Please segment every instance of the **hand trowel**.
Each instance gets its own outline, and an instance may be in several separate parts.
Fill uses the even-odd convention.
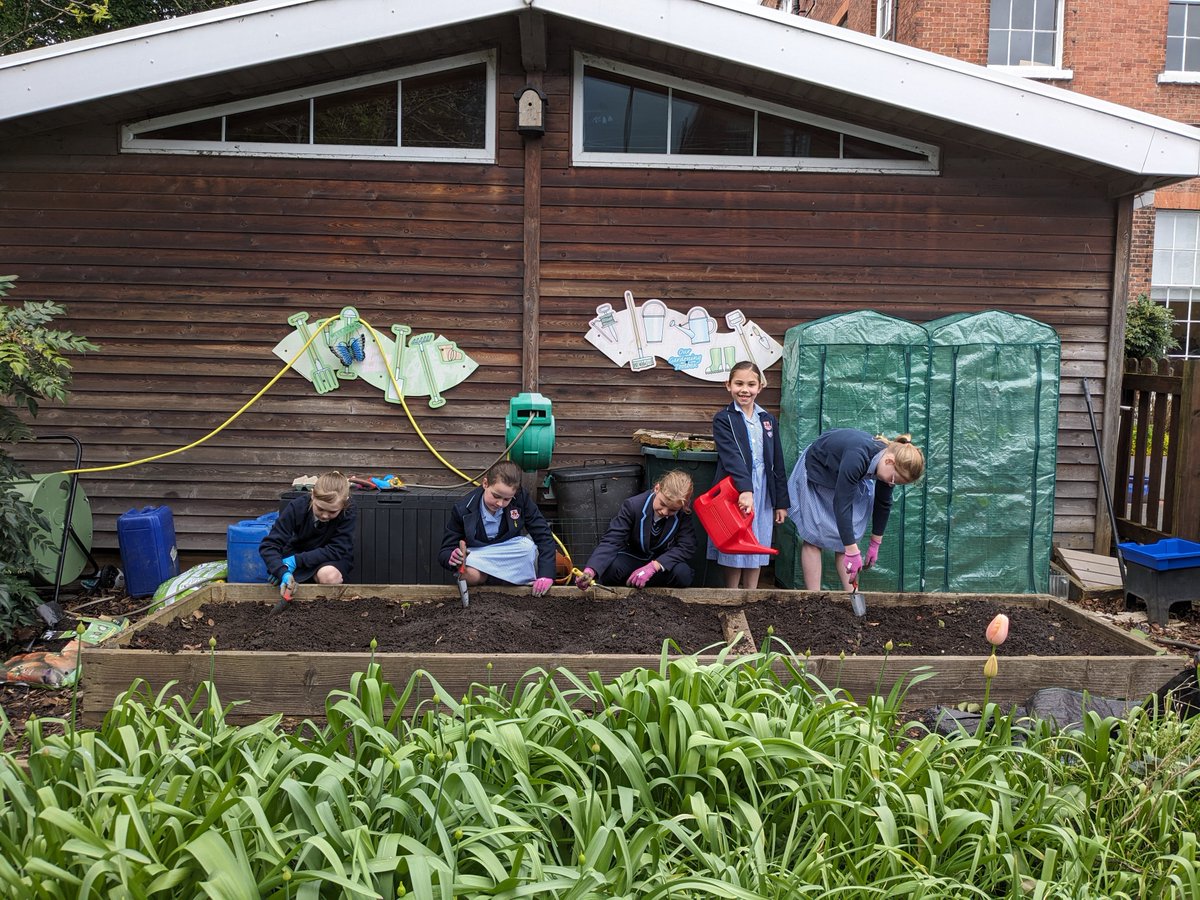
[[[851,591],[850,597],[852,609],[856,617],[862,618],[866,615],[867,607],[866,601],[864,596],[859,590],[857,577],[850,583]]]
[[[460,540],[459,547],[462,556],[462,560],[459,565],[457,572],[457,583],[463,607],[466,608],[469,606],[469,596],[467,583],[465,573],[465,561],[467,553],[465,540]]]

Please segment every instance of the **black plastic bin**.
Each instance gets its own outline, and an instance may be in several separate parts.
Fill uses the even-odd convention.
[[[694,496],[702,493],[712,486],[716,470],[717,456],[715,451],[694,451],[682,450],[677,453],[667,448],[643,446],[641,451],[645,457],[645,489],[649,489],[668,472],[678,468],[691,476],[694,486]],[[716,561],[707,559],[708,536],[694,513],[690,518],[697,537],[697,548],[692,559],[694,574],[693,587],[724,587],[724,579],[721,567]]]
[[[641,490],[642,466],[637,464],[590,464],[550,470],[551,483],[558,505],[557,530],[571,557],[575,567],[582,569],[623,502]]]
[[[452,509],[473,487],[467,486],[449,489],[411,488],[401,491],[363,492],[353,491],[351,497],[357,511],[354,568],[349,580],[356,584],[455,584],[453,574],[438,564],[437,556]],[[287,491],[281,495],[281,507],[293,498],[309,492]]]

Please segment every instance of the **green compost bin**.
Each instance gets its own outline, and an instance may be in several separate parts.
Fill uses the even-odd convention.
[[[715,451],[676,451],[666,448],[642,446],[645,468],[644,490],[648,490],[669,471],[680,469],[692,477],[695,496],[712,487],[716,470],[717,456]],[[697,538],[697,548],[691,560],[694,576],[693,587],[724,587],[724,582],[721,567],[716,561],[707,559],[708,536],[695,514],[688,516]]]
[[[996,310],[972,314],[955,314],[926,324],[930,346],[928,430],[924,484],[927,500],[922,546],[925,590],[990,593],[1047,592],[1053,531],[1059,395],[1060,341],[1055,329],[1027,317]]]
[[[50,528],[39,535],[43,540],[31,542],[30,547],[35,561],[34,572],[41,579],[50,584],[54,583],[56,577],[70,488],[70,476],[59,473],[49,473],[11,483],[10,488],[48,520]],[[90,503],[81,485],[77,485],[71,520],[74,538],[68,538],[63,564],[61,584],[67,584],[78,578],[87,562],[93,536],[93,519]]]
[[[925,440],[928,333],[919,325],[867,309],[824,317],[789,329],[784,338],[780,426],[785,459],[790,473],[803,449],[824,432],[836,428],[854,428],[890,437],[909,432],[919,447]],[[868,591],[922,591],[921,527],[924,513],[924,490],[919,484],[896,489],[879,563],[861,575],[861,588]],[[804,589],[800,558],[800,541],[790,519],[777,529],[776,583],[785,588]],[[824,554],[823,587],[838,590],[842,585],[834,569],[832,554]]]

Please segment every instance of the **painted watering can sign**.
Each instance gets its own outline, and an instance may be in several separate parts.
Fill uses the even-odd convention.
[[[338,389],[341,380],[360,378],[383,391],[387,402],[400,403],[397,387],[404,397],[429,396],[429,408],[439,408],[447,403],[441,393],[464,381],[477,367],[477,363],[452,341],[434,332],[413,335],[408,325],[391,325],[392,339],[366,327],[354,307],[344,307],[336,319],[311,341],[315,327],[310,325],[308,313],[300,311],[286,320],[295,329],[272,349],[276,356],[292,363],[292,368],[311,382],[318,393],[323,394]]]
[[[783,347],[738,309],[725,313],[724,322],[729,331],[721,332],[716,319],[703,306],[695,306],[685,312],[673,310],[660,300],[651,298],[638,307],[630,291],[624,291],[624,309],[615,309],[608,303],[598,305],[596,317],[591,320],[585,338],[618,366],[628,365],[635,372],[656,367],[660,359],[678,371],[703,380],[723,382],[728,379],[728,373],[737,362],[751,360],[764,370],[782,358]]]

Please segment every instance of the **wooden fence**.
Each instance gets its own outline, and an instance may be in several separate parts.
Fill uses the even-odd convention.
[[[1112,496],[1120,539],[1149,543],[1168,536],[1200,541],[1200,361],[1194,360],[1127,360],[1122,382],[1117,453]]]

